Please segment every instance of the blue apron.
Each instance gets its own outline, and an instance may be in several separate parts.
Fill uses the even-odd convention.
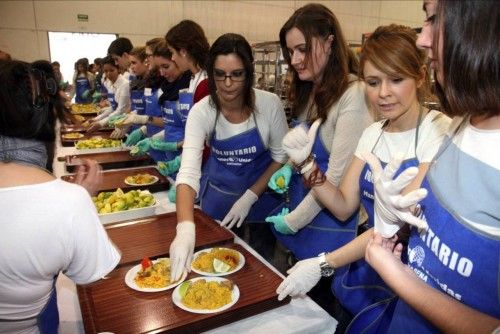
[[[203,211],[214,219],[222,220],[229,211],[234,203],[249,189],[272,163],[272,159],[269,151],[263,144],[254,114],[253,115],[256,126],[245,132],[223,140],[216,139],[215,126],[211,136],[210,143],[211,154],[203,169],[202,185],[200,191],[200,205]],[[281,204],[281,195],[266,191],[259,198],[251,208],[245,221],[253,223],[263,223],[268,214]],[[217,124],[219,112],[214,123]]]
[[[59,316],[57,304],[57,295],[55,285],[55,279],[54,284],[52,292],[49,300],[40,313],[37,318],[37,325],[39,330],[41,334],[57,334],[58,332],[59,320]]]
[[[130,92],[131,106],[130,108],[133,112],[134,110],[136,111],[138,115],[145,115],[145,111],[144,90],[131,90]],[[130,127],[128,134],[141,126],[135,124]]]
[[[442,149],[436,156],[421,186],[428,190],[428,195],[420,204],[429,227],[425,234],[420,235],[416,228],[412,228],[408,248],[408,265],[412,268],[416,275],[430,286],[451,296],[468,306],[496,318],[500,318],[500,287],[499,283],[500,261],[500,238],[485,233],[476,229],[455,213],[468,208],[463,206],[472,203],[473,213],[480,221],[498,224],[498,198],[500,198],[500,190],[497,185],[500,178],[500,173],[493,167],[487,165],[461,151],[449,138],[449,142],[443,144]],[[439,333],[438,329],[421,316],[402,300],[398,300],[393,319],[389,328],[389,333]],[[484,198],[477,198],[478,194],[492,195]]]
[[[165,101],[163,107],[165,123],[165,135],[164,140],[167,142],[180,142],[184,140],[185,132],[185,127],[188,115],[193,105],[194,94],[181,90],[179,93],[179,101]],[[181,149],[176,151],[171,151],[165,152],[167,162],[168,161],[174,159],[181,154]],[[171,175],[175,180],[176,172],[175,175]]]
[[[145,114],[149,116],[158,117],[162,117],[161,107],[158,102],[159,95],[160,89],[145,88],[144,96],[145,100]],[[156,161],[154,162],[165,161],[165,152],[157,150],[151,149],[148,151],[148,155]],[[162,128],[149,123],[146,125],[147,129],[147,137],[151,138],[155,134],[162,130]]]
[[[378,274],[363,258],[359,260],[341,268],[337,272],[332,285],[332,291],[340,302],[351,314],[356,315],[348,329],[347,333],[359,333],[358,328],[364,328],[369,332],[378,332],[388,327],[386,326],[381,326],[382,323],[387,325],[390,322],[397,299],[395,295]],[[368,225],[370,228],[374,227],[374,195],[373,176],[368,164],[365,165],[359,177],[360,200],[368,215]],[[422,114],[420,111],[416,127],[414,146],[414,150],[415,158],[409,159],[403,161],[395,176],[396,177],[407,168],[420,165],[417,156],[418,137]],[[377,145],[383,134],[384,128],[388,125],[387,121],[382,127],[381,132],[374,145],[371,151],[373,153]],[[382,167],[386,167],[386,163],[382,163]]]
[[[111,92],[109,90],[106,97],[112,108],[114,112],[114,109],[115,111],[118,105],[115,99],[115,95],[114,92]]]
[[[77,77],[76,82],[75,102],[78,103],[84,103],[86,104],[91,102],[91,93],[88,98],[83,98],[83,94],[86,90],[90,90],[90,85],[89,80],[85,77]]]
[[[272,229],[277,239],[287,248],[292,251],[297,259],[301,260],[317,256],[320,252],[328,252],[336,249],[346,244],[355,238],[356,234],[358,217],[356,213],[345,221],[341,223],[329,210],[325,208],[318,213],[310,223],[293,235],[287,235],[279,233],[272,226]],[[289,189],[290,209],[293,210],[299,205],[306,196],[310,190],[303,185],[302,176],[299,172],[294,172],[290,180]],[[322,173],[325,173],[328,167],[329,153],[322,142],[318,131],[312,150],[315,155],[315,161]]]

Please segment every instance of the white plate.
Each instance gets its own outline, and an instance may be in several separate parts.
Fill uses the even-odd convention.
[[[124,183],[125,182],[127,185],[136,186],[145,186],[154,184],[159,181],[159,178],[156,176],[149,174],[153,179],[153,181],[146,183],[141,183],[139,184],[127,181],[125,177]],[[135,175],[128,175],[130,176],[134,176],[138,174],[133,174]]]
[[[136,276],[137,272],[141,271],[141,264],[138,264],[130,269],[125,276],[125,282],[127,286],[135,290],[143,292],[158,292],[167,290],[175,287],[184,281],[187,276],[187,271],[185,270],[181,276],[180,280],[165,287],[161,288],[142,288],[137,285],[134,280]],[[155,263],[161,259],[156,259],[151,262]]]
[[[239,263],[234,269],[227,272],[221,273],[204,272],[193,267],[192,263],[191,266],[192,271],[201,275],[208,276],[225,276],[234,273],[238,271],[243,267],[245,263],[245,259],[244,257],[239,251],[225,247],[217,247],[215,248],[225,249],[229,249],[237,253],[239,257]],[[197,252],[193,255],[193,261],[203,252],[209,252],[214,248],[206,248],[208,249],[204,249]]]
[[[232,306],[239,300],[240,294],[239,288],[233,282],[232,298],[231,302],[217,309],[212,310],[200,309],[193,309],[186,306],[181,302],[181,298],[179,290],[179,285],[175,288],[172,294],[172,300],[175,305],[184,310],[192,313],[205,314],[215,313],[223,311],[230,308]],[[198,277],[188,280],[190,282],[194,282],[201,279],[205,279],[207,282],[212,281],[218,281],[220,282],[228,280],[221,277]]]
[[[76,140],[80,139],[84,137],[84,134],[75,132],[72,132],[64,134],[61,135],[63,139],[68,140]],[[74,137],[69,134],[75,134],[78,136]]]

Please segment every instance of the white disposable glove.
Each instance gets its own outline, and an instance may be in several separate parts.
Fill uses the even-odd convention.
[[[321,261],[319,257],[314,257],[297,262],[292,268],[287,271],[289,275],[278,287],[276,291],[278,295],[278,300],[282,300],[289,295],[293,297],[306,294],[308,292],[317,284],[321,277],[320,262]]]
[[[231,209],[222,221],[221,226],[225,226],[226,228],[231,229],[235,224],[239,228],[248,214],[251,207],[258,199],[258,196],[249,189],[247,189],[245,193],[234,203]]]
[[[282,146],[294,164],[298,165],[308,158],[311,152],[315,139],[317,131],[321,123],[321,119],[318,119],[313,123],[309,129],[307,129],[300,125],[294,128],[287,133],[284,137],[282,142]]]
[[[111,106],[107,107],[101,108],[101,112],[97,116],[92,119],[93,122],[98,121],[99,121],[105,118],[113,112],[113,110]]]
[[[110,138],[115,139],[120,139],[124,138],[127,132],[128,128],[129,127],[123,128],[118,128],[118,127],[113,130],[114,131],[110,134]]]
[[[381,234],[385,238],[390,238],[403,226],[405,222],[418,228],[426,230],[428,226],[427,222],[415,216],[412,211],[414,206],[420,201],[427,196],[427,190],[422,188],[414,190],[403,196],[400,192],[418,175],[418,168],[414,167],[406,168],[397,178],[393,180],[394,176],[402,163],[402,155],[398,154],[382,169],[380,162],[376,156],[371,153],[364,153],[363,156],[372,170],[374,189],[375,202],[374,207],[374,225],[375,231]]]
[[[104,127],[107,123],[107,119],[108,119],[107,117],[97,121],[93,121],[87,129],[86,131],[89,133],[91,133],[99,130]]]
[[[137,124],[142,125],[147,123],[149,118],[149,116],[147,115],[137,115],[137,113],[133,111],[129,113],[127,117],[124,121],[119,123],[119,126],[127,126],[133,124]]]
[[[193,254],[195,243],[195,224],[191,221],[183,221],[178,223],[176,229],[176,236],[170,246],[171,274],[171,281],[177,281],[185,270],[190,271]]]

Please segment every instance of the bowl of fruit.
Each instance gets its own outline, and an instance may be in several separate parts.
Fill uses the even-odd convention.
[[[156,197],[147,190],[133,190],[126,192],[119,188],[113,192],[101,192],[96,196],[92,198],[100,219],[103,224],[145,217],[154,215],[158,204]]]

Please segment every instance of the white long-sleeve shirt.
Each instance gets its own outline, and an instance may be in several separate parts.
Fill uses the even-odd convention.
[[[106,124],[108,118],[112,116],[122,114],[128,112],[130,109],[130,87],[129,82],[124,76],[120,74],[115,82],[113,83],[108,79],[104,81],[104,84],[109,93],[113,93],[115,101],[117,102],[117,106],[115,110],[109,109],[99,115],[95,118],[96,122],[101,120],[104,122],[106,117]]]
[[[193,106],[187,119],[181,166],[175,184],[187,184],[198,193],[200,186],[202,155],[205,142],[209,140],[215,128],[216,139],[225,139],[247,131],[255,127],[254,117],[250,116],[246,121],[238,124],[230,123],[221,113],[216,124],[217,111],[214,106],[210,104],[210,96],[207,96]],[[282,140],[288,129],[286,118],[281,101],[277,95],[262,90],[254,89],[255,95],[255,119],[264,145],[269,149],[272,159],[277,162],[284,163],[288,159],[282,147]]]

